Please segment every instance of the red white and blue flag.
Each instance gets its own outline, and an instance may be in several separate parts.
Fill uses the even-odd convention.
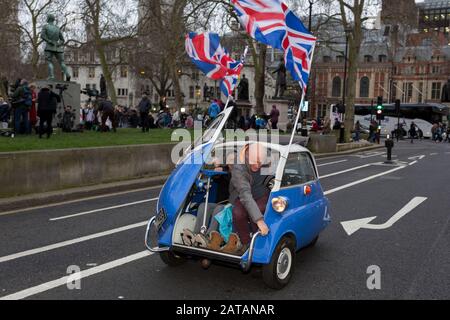
[[[306,91],[311,67],[312,57],[317,39],[312,35],[297,16],[280,0],[232,0],[236,12],[241,23],[251,37],[257,41],[265,44],[277,49],[283,50],[285,54],[285,61],[286,67],[290,72],[294,80],[299,81],[304,91]]]
[[[220,37],[214,33],[203,33],[199,34],[191,32],[186,37],[186,51],[193,62],[208,78],[215,80],[221,80],[221,89],[225,96],[228,97],[232,94],[236,85],[240,74],[244,66],[244,57],[239,61],[234,60],[226,50],[220,45]]]

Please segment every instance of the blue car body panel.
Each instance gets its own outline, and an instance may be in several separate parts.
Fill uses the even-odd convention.
[[[163,208],[167,215],[167,219],[163,224],[159,232],[159,246],[172,246],[172,235],[174,226],[180,209],[200,172],[201,169],[205,161],[204,157],[208,155],[212,148],[212,144],[205,144],[192,152],[176,167],[166,182],[160,193],[160,195],[157,206],[157,212]]]
[[[328,200],[324,196],[320,183],[317,181],[308,184],[312,190],[311,194],[307,196],[303,194],[304,185],[285,188],[271,194],[265,214],[265,221],[270,229],[269,235],[265,237],[260,236],[256,239],[253,260],[254,263],[263,264],[268,264],[276,247],[283,236],[290,234],[294,236],[298,250],[306,246],[310,243],[329,225],[330,219],[328,214],[329,206]],[[273,210],[271,204],[272,199],[278,197],[285,197],[288,201],[288,207],[284,213],[280,214]],[[246,262],[248,258],[246,254],[243,258]]]

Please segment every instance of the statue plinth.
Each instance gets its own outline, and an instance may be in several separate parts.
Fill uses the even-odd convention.
[[[265,102],[265,112],[266,114],[270,114],[273,105],[275,105],[279,111],[280,113],[279,121],[278,126],[281,130],[286,131],[287,129],[287,125],[289,121],[288,116],[289,107],[290,107],[292,103],[291,102],[293,101],[286,99],[279,98],[275,99],[266,99]]]
[[[80,123],[81,92],[81,87],[78,83],[72,82],[52,80],[39,80],[35,82],[37,86],[37,90],[39,91],[45,86],[49,86],[53,92],[61,96],[61,101],[62,102],[58,103],[57,110],[55,118],[55,123],[59,124],[61,122],[64,111],[64,106],[71,106],[75,116],[73,129],[75,129]]]

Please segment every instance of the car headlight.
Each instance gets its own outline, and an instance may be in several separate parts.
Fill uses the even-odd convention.
[[[282,197],[277,197],[272,199],[272,208],[278,213],[283,213],[286,209],[288,205],[288,202],[286,198]]]

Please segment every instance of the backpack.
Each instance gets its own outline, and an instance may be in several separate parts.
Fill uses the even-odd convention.
[[[32,93],[29,87],[28,86],[24,86],[23,89],[23,97],[22,95],[24,105],[28,106],[26,107],[31,107],[32,105]]]

